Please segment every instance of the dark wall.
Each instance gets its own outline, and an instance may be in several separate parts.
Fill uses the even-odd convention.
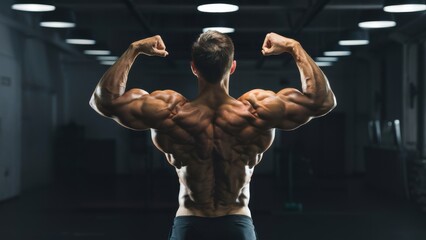
[[[2,46],[12,43],[7,52],[2,54],[14,59],[15,68],[22,74],[21,95],[8,110],[22,113],[22,123],[14,127],[17,134],[22,132],[22,156],[17,157],[16,162],[22,173],[22,188],[31,188],[51,183],[53,174],[52,149],[56,128],[73,122],[85,129],[84,138],[90,141],[112,141],[114,145],[114,169],[106,171],[117,174],[127,174],[133,172],[133,165],[142,157],[131,153],[133,133],[108,119],[101,117],[89,107],[88,102],[96,84],[107,68],[88,58],[59,48],[39,35],[22,32],[4,21],[0,23],[2,33],[0,40]],[[374,119],[386,120],[401,119],[403,114],[403,44],[389,39],[377,44],[355,49],[353,56],[341,59],[334,67],[323,68],[337,97],[338,105],[334,112],[341,130],[339,150],[345,151],[335,152],[333,174],[347,174],[364,171],[363,147],[368,144],[367,125],[369,120]],[[173,89],[183,93],[189,100],[197,95],[196,78],[190,73],[189,60],[170,64],[162,59],[149,58],[142,55],[136,62],[129,76],[129,88],[138,87],[151,91],[158,89]],[[237,60],[237,70],[231,78],[230,95],[237,97],[253,88],[261,88],[277,91],[285,87],[300,87],[299,73],[293,61],[287,61],[288,56],[278,61],[267,59],[262,68],[258,69],[255,61],[250,62]],[[256,172],[268,174],[274,171],[274,151],[269,151],[264,156],[264,160]],[[325,130],[324,126],[333,126],[335,120],[331,114],[330,118],[316,119],[305,128]],[[154,168],[168,168],[160,151],[153,150],[152,155]],[[148,134],[144,132],[143,137],[147,147],[153,147]],[[283,133],[283,143],[278,137],[273,149],[287,143]],[[322,141],[321,149],[333,149],[333,145]],[[52,38],[58,38],[51,32],[42,32]],[[11,12],[3,9],[5,17],[11,16]],[[22,19],[31,26],[31,19]],[[305,126],[294,133],[304,132]],[[15,151],[21,153],[21,149],[16,147]],[[91,166],[96,169],[96,164]]]

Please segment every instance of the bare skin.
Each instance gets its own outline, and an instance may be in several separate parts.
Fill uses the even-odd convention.
[[[164,153],[168,162],[175,167],[180,183],[179,206],[176,216],[190,215],[206,217],[214,217],[235,214],[251,216],[248,206],[250,194],[249,187],[254,168],[262,160],[262,155],[270,146],[274,139],[275,129],[292,130],[308,122],[313,118],[324,115],[333,109],[337,103],[326,77],[297,41],[272,33],[268,33],[261,49],[264,56],[290,53],[294,58],[301,74],[302,92],[296,89],[288,88],[275,92],[258,89],[249,91],[236,100],[227,94],[230,75],[235,71],[236,64],[235,60],[218,84],[210,84],[198,74],[194,64],[190,65],[194,74],[198,78],[199,96],[191,102],[177,92],[170,90],[156,91],[149,93],[140,89],[126,90],[127,77],[134,60],[140,54],[165,57],[169,54],[160,36],[143,39],[133,43],[121,57],[104,75],[97,86],[90,102],[91,106],[102,115],[113,119],[123,126],[136,130],[144,130],[151,129],[152,139],[156,147]]]

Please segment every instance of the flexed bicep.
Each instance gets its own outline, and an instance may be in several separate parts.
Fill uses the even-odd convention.
[[[171,109],[174,104],[173,102],[179,100],[175,95],[180,95],[174,92],[168,91],[159,91],[149,94],[145,91],[140,89],[133,89],[126,92],[126,86],[129,72],[137,56],[141,54],[152,56],[157,56],[166,57],[168,54],[166,47],[160,35],[152,36],[132,43],[129,47],[115,63],[105,72],[94,91],[89,103],[92,108],[102,115],[113,119],[122,125],[129,128],[139,130],[156,127],[159,123],[163,123]]]
[[[282,54],[283,53],[288,53],[292,55],[300,72],[301,87],[301,91],[291,88],[287,88],[283,89],[276,94],[272,92],[259,94],[253,94],[251,99],[256,101],[258,115],[266,120],[272,122],[274,126],[283,129],[293,129],[298,127],[309,121],[310,119],[324,115],[332,110],[336,105],[336,99],[326,76],[302,47],[298,41],[274,33],[270,33],[266,35],[262,48],[262,52],[265,56]],[[256,98],[252,97],[255,95],[259,96]]]

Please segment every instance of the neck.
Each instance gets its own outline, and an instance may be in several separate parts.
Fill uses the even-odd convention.
[[[204,80],[199,78],[198,81],[199,92],[198,90],[199,95],[206,93],[211,93],[222,92],[228,94],[229,92],[229,78],[223,79],[219,82],[214,84],[208,82]]]
[[[208,82],[201,78],[198,78],[198,85],[199,89],[197,98],[200,100],[206,100],[210,103],[214,105],[222,102],[220,101],[228,97],[229,97],[229,76],[227,76],[227,77],[218,82],[219,83],[212,84]]]

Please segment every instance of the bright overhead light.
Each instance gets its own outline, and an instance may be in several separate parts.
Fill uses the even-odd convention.
[[[335,50],[331,51],[326,51],[324,52],[324,56],[347,56],[351,55],[351,51],[347,50]]]
[[[66,39],[66,43],[70,44],[81,45],[93,45],[97,42],[95,40],[89,39]]]
[[[14,4],[10,7],[14,10],[31,12],[44,12],[53,11],[55,10],[55,6],[47,4],[29,3],[18,3]]]
[[[49,21],[47,22],[40,22],[40,26],[44,27],[53,28],[72,28],[76,26],[76,24],[74,23],[69,22],[53,21]]]
[[[388,28],[396,26],[396,22],[391,20],[387,21],[367,21],[358,23],[358,26],[362,28],[368,28],[372,29],[383,28]]]
[[[68,31],[66,39],[66,42],[70,44],[81,45],[92,45],[96,44],[96,41],[95,41],[93,36],[90,31],[83,29],[70,29],[72,30]]]
[[[424,0],[385,0],[384,2],[384,6],[383,10],[386,12],[397,13],[402,13],[413,12],[422,11],[426,10],[426,5]]]
[[[98,55],[97,60],[106,61],[114,61],[118,59],[118,57],[116,56],[99,56]]]
[[[114,61],[108,60],[110,61],[104,60],[106,61],[100,61],[100,64],[105,65],[112,65],[116,62]]]
[[[226,27],[205,27],[207,28],[203,28],[203,32],[206,32],[210,30],[215,31],[217,31],[223,33],[232,33],[236,30],[234,28]]]
[[[76,26],[74,13],[70,10],[61,8],[51,12],[47,12],[42,15],[40,23],[40,26],[44,27],[55,28],[72,28]]]
[[[426,5],[424,4],[402,4],[400,5],[386,6],[384,7],[384,11],[394,13],[400,13],[415,12],[422,11],[426,10]]]
[[[334,62],[338,61],[338,58],[336,57],[316,57],[316,59],[315,57],[316,61],[321,62]]]
[[[315,62],[317,66],[322,67],[332,66],[334,64],[331,62]]]
[[[112,53],[108,50],[84,50],[84,54],[91,55],[109,55]]]
[[[111,54],[111,52],[108,47],[104,42],[98,42],[97,44],[89,47],[85,48],[83,52],[87,55],[100,56],[110,56]]]
[[[366,11],[362,13],[358,26],[362,28],[369,29],[388,28],[396,26],[396,22],[394,17],[392,13],[385,12],[382,10],[374,10],[372,11]]]
[[[365,45],[369,44],[369,40],[341,40],[337,43],[339,43],[339,45],[346,46],[352,46]]]
[[[347,56],[351,55],[351,51],[350,50],[347,46],[335,45],[335,46],[328,50],[323,53],[324,56],[328,57],[332,57]]]
[[[339,42],[338,40],[338,44],[342,46],[350,46],[363,45],[367,45],[369,42],[369,35],[367,31],[363,30],[353,30],[351,31],[347,31],[343,33],[341,38]]]
[[[239,10],[239,8],[237,5],[221,3],[216,3],[212,4],[204,4],[197,7],[197,10],[201,12],[214,13],[221,13],[234,12]]]

